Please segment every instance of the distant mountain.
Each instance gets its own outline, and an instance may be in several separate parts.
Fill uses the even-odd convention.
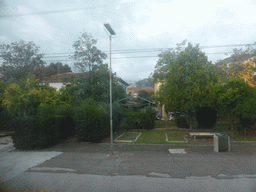
[[[154,87],[154,83],[151,79],[147,78],[140,80],[134,83],[138,85],[138,87]]]

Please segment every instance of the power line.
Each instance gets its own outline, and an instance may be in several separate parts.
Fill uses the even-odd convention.
[[[160,57],[158,56],[133,56],[129,57],[114,57],[111,59],[125,59],[140,58],[145,58]],[[205,53],[208,54],[225,54],[234,53],[232,52],[218,52],[214,53]],[[46,62],[54,62],[63,61],[67,61],[65,60],[46,60]],[[69,61],[71,60],[75,60],[73,59],[69,59]]]
[[[131,53],[146,52],[155,52],[167,50],[172,49],[176,49],[176,47],[172,47],[168,48],[158,48],[142,49],[135,49],[119,50],[114,50],[113,49],[112,54],[127,53]],[[204,46],[200,46],[201,49],[214,48],[232,47],[239,46],[251,46],[256,44],[232,44],[230,45],[220,45]],[[50,55],[67,54],[75,54],[72,52],[68,53],[47,53],[43,55]],[[110,52],[108,51],[103,51],[103,52],[108,54]]]
[[[76,11],[83,10],[88,10],[100,8],[110,7],[112,5],[104,5],[106,6],[91,7],[76,9],[70,9],[62,10],[48,11],[38,12],[23,14],[14,14],[0,15],[0,18],[12,17],[27,16],[32,15],[47,14],[59,13],[64,12]]]

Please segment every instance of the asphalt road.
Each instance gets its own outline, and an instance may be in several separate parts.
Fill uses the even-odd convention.
[[[230,152],[214,153],[212,145],[197,145],[199,146],[185,145],[178,146],[170,145],[134,145],[116,144],[115,147],[114,155],[110,155],[109,144],[92,144],[88,143],[72,144],[63,143],[54,147],[38,151],[22,152],[13,151],[11,152],[0,152],[0,170],[1,176],[0,187],[2,191],[48,190],[59,191],[245,191],[256,191],[256,160],[255,145],[237,145],[233,144]],[[168,150],[171,148],[185,149],[186,154],[170,154]]]

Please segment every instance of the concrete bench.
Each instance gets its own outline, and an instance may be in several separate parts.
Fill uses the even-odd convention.
[[[191,137],[192,136],[195,140],[196,137],[214,137],[215,134],[219,134],[220,133],[208,132],[191,132],[189,133]]]

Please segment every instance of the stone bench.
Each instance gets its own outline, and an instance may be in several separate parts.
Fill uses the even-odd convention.
[[[220,133],[210,132],[191,132],[189,133],[191,137],[192,136],[195,140],[196,137],[212,137],[210,138],[215,137],[213,136]]]

